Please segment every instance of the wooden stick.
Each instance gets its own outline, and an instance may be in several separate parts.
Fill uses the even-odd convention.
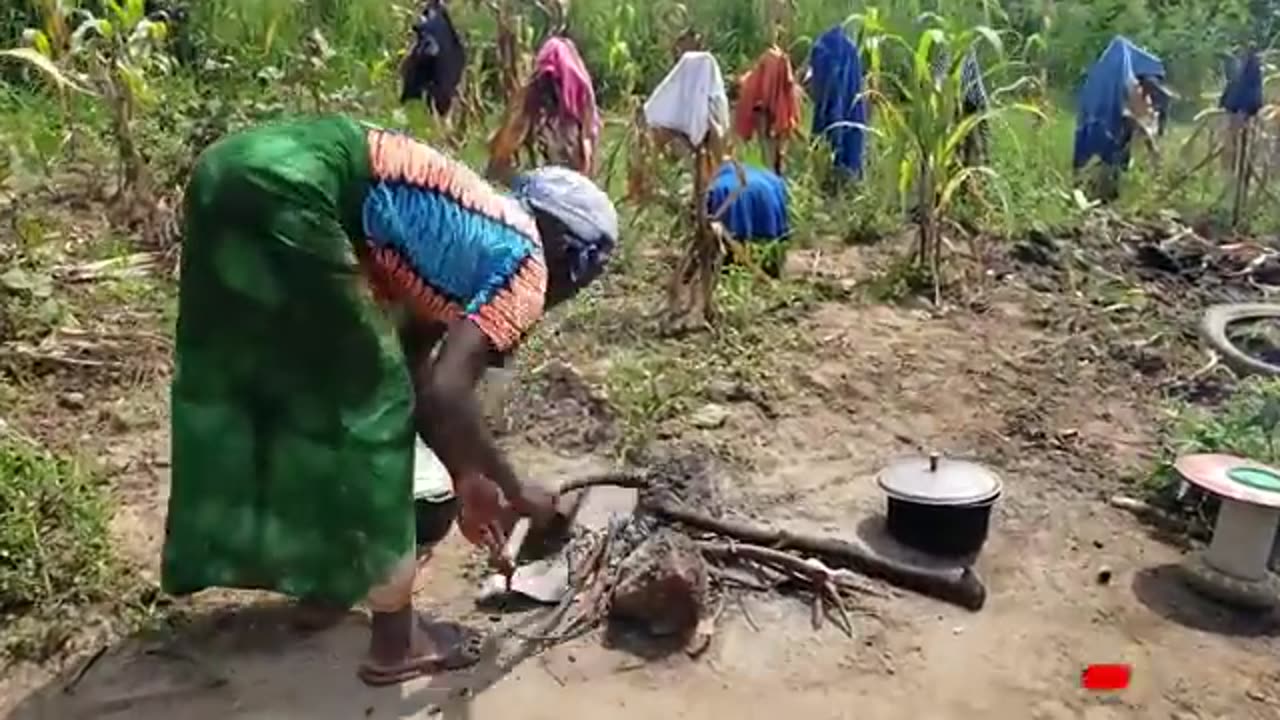
[[[854,636],[852,620],[847,610],[840,593],[836,585],[832,580],[828,579],[823,586],[825,590],[830,597],[840,616],[842,625],[841,630],[852,640]]]
[[[830,568],[817,559],[805,559],[781,550],[753,545],[730,542],[731,543],[699,543],[698,548],[704,553],[715,558],[733,558],[746,559],[766,564],[770,568],[779,569],[792,575],[800,575],[809,581],[821,580],[825,582],[829,581],[845,588],[881,597],[887,596],[868,586],[849,570]]]
[[[812,613],[811,620],[813,629],[816,631],[821,629],[822,625],[824,611],[823,602],[823,594],[820,583],[815,582],[812,587],[813,594],[812,603]]]
[[[985,605],[986,590],[973,568],[926,568],[913,566],[881,555],[865,545],[831,537],[803,535],[731,518],[714,518],[680,506],[662,501],[642,502],[642,507],[656,514],[701,530],[776,549],[792,549],[813,554],[871,577],[879,578],[904,588],[913,590],[976,611]]]
[[[758,592],[771,592],[774,588],[762,583],[752,582],[750,579],[739,576],[720,567],[712,566],[708,568],[712,576],[713,576],[725,583],[732,583],[740,586],[746,589]]]
[[[739,593],[734,596],[743,614],[744,619],[754,632],[760,632],[760,627],[755,621],[748,607],[747,606],[742,593]]]
[[[505,577],[505,589],[509,594],[512,590],[512,582],[517,560],[530,528],[530,520],[522,516],[515,524],[503,550],[503,566]]]
[[[124,363],[113,361],[97,360],[50,354],[43,354],[26,348],[9,346],[0,349],[0,359],[19,358],[31,362],[44,362],[72,367],[120,369],[124,367]]]
[[[1117,495],[1109,498],[1108,503],[1113,507],[1129,512],[1138,519],[1149,523],[1161,531],[1174,534],[1186,534],[1194,539],[1205,540],[1210,536],[1197,525],[1142,500],[1122,495]]]
[[[634,473],[618,472],[566,481],[560,485],[557,494],[562,496],[574,491],[596,486],[611,486],[642,489],[650,486],[650,481],[642,474]]]

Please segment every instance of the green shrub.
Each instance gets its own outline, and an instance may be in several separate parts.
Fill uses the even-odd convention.
[[[1148,482],[1148,490],[1158,500],[1169,500],[1181,482],[1172,466],[1178,456],[1196,453],[1222,453],[1236,455],[1266,464],[1280,464],[1280,443],[1276,437],[1277,426],[1280,422],[1280,378],[1252,378],[1242,383],[1237,391],[1226,403],[1214,408],[1187,406],[1177,409],[1171,419],[1169,438],[1162,450],[1161,458]]]

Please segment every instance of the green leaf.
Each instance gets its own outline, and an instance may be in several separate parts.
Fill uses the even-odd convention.
[[[931,11],[920,14],[916,19],[916,24],[921,26],[928,25],[934,25],[941,29],[947,27],[947,21],[941,14]]]
[[[916,172],[916,167],[909,154],[904,154],[899,163],[899,170],[898,195],[905,200],[915,182]]]
[[[1274,432],[1275,428],[1280,424],[1280,397],[1272,395],[1267,395],[1258,411],[1250,421],[1268,435]]]
[[[131,94],[142,103],[149,104],[155,101],[154,95],[140,71],[132,65],[121,62],[117,64],[117,73],[127,86]]]
[[[0,286],[11,292],[28,294],[33,297],[42,299],[50,297],[53,291],[52,279],[46,275],[41,275],[15,266],[0,276]]]
[[[931,29],[922,33],[915,50],[914,63],[915,74],[917,78],[931,77],[932,73],[932,53],[935,46],[947,47],[947,37],[944,31],[937,29]]]
[[[0,286],[11,292],[25,292],[29,291],[34,287],[35,281],[31,273],[21,268],[14,267],[0,275]]]
[[[96,95],[92,91],[78,84],[61,70],[57,66],[51,59],[32,48],[14,48],[10,49],[0,50],[0,57],[10,57],[30,64],[45,74],[59,86],[63,88],[69,88],[88,95]]]
[[[51,58],[53,57],[52,46],[49,37],[44,31],[33,28],[28,28],[22,32],[22,41],[24,46],[32,48],[44,56]]]
[[[963,167],[949,179],[944,186],[938,200],[937,207],[939,211],[945,211],[949,206],[956,191],[963,186],[965,182],[976,176],[985,176],[993,180],[999,179],[999,175],[991,168],[986,166]]]
[[[1047,50],[1047,42],[1042,34],[1038,33],[1033,33],[1026,38],[1023,49],[1023,54],[1029,57],[1033,55],[1033,51],[1041,53]]]
[[[161,43],[166,40],[169,34],[169,27],[167,23],[163,22],[154,22],[144,20],[145,27],[151,40],[157,43]]]
[[[145,0],[127,0],[125,10],[126,24],[132,26],[142,21],[146,17],[145,4]]]
[[[985,26],[977,26],[973,28],[973,32],[986,41],[998,56],[1004,56],[1004,44],[998,33],[992,28]]]

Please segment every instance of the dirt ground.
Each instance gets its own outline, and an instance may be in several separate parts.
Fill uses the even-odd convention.
[[[96,717],[288,719],[517,717],[535,719],[686,717],[926,718],[1260,720],[1280,717],[1280,624],[1226,612],[1184,589],[1174,569],[1184,553],[1104,502],[1105,497],[1148,466],[1156,445],[1159,392],[1188,371],[1182,359],[1155,369],[1134,359],[1149,338],[1073,332],[1061,293],[1029,288],[1015,276],[966,308],[939,315],[923,307],[845,300],[825,301],[806,311],[796,331],[816,340],[819,351],[779,359],[794,381],[786,396],[770,398],[774,418],[752,402],[710,401],[725,420],[669,433],[752,461],[726,464],[720,484],[728,506],[789,527],[843,534],[867,533],[884,506],[873,475],[891,459],[922,447],[981,460],[1000,471],[1006,484],[988,544],[976,566],[989,590],[986,607],[975,614],[903,591],[859,602],[851,640],[829,624],[814,631],[807,602],[751,593],[727,602],[710,649],[697,660],[679,654],[647,660],[594,634],[525,660],[508,672],[488,661],[475,671],[384,690],[365,689],[353,672],[368,639],[365,621],[357,615],[330,630],[305,635],[287,627],[273,599],[213,594],[196,605],[209,618],[158,653],[143,640],[126,641],[102,655],[67,694],[62,689],[78,668],[22,668],[0,682],[0,711],[16,719]],[[166,446],[163,404],[130,427],[132,442],[115,445],[124,500],[117,532],[131,554],[155,571],[163,528]],[[455,534],[420,579],[419,606],[501,628],[511,622],[474,611],[475,555]],[[529,436],[508,437],[509,448],[530,477],[578,476],[613,464],[601,448],[556,449]],[[1085,664],[1130,662],[1134,681],[1125,692],[1100,696],[1079,688]],[[802,272],[841,280],[876,260],[854,248],[842,254],[792,259]],[[1194,319],[1171,305],[1170,321],[1188,326]],[[122,704],[117,698],[149,691],[157,698]]]

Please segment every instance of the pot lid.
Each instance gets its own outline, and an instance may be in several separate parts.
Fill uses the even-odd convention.
[[[1174,465],[1175,470],[1187,481],[1214,495],[1249,504],[1280,509],[1280,470],[1240,457],[1222,454],[1193,454],[1179,457]]]
[[[968,461],[943,458],[936,454],[925,457],[920,456],[901,459],[890,464],[877,478],[879,484],[891,498],[929,505],[967,505],[992,500],[999,496],[1002,486],[1000,478],[984,466]]]

